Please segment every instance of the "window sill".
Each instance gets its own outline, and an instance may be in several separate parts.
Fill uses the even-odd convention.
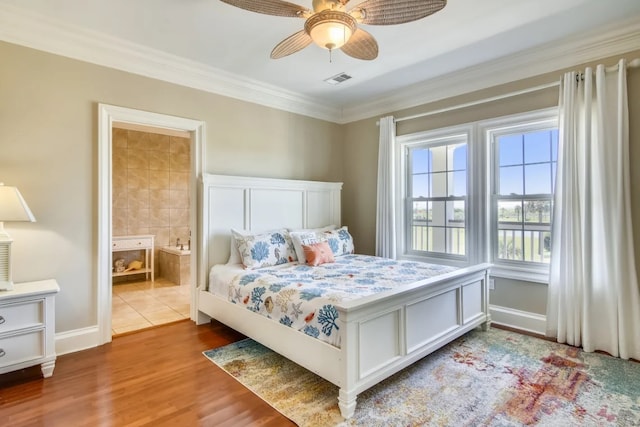
[[[549,278],[549,272],[544,270],[540,270],[522,269],[510,267],[498,266],[494,265],[490,271],[490,276],[493,277],[517,280],[535,283],[548,284]]]

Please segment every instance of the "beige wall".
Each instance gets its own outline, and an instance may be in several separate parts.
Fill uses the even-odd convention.
[[[373,254],[375,249],[376,172],[378,156],[378,129],[376,125],[377,117],[345,125],[345,135],[344,162],[351,167],[344,169],[343,223],[350,226],[358,252]],[[397,126],[397,134],[402,135],[529,111],[558,105],[558,87],[538,92],[412,120],[399,122]],[[542,314],[546,313],[546,285],[497,278],[495,290],[490,295],[492,304]],[[464,104],[557,81],[565,70],[559,70],[552,73],[405,110],[389,112],[380,116],[390,115],[404,117]],[[630,69],[628,79],[630,124],[632,210],[635,223],[640,224],[640,194],[634,190],[640,188],[640,169],[633,166],[640,163],[640,69]],[[640,248],[640,225],[634,228],[635,247]],[[597,62],[612,65],[616,63],[619,57],[603,59]],[[623,55],[629,59],[640,57],[640,50]],[[640,261],[640,249],[636,252],[636,266]],[[575,69],[583,69],[586,64],[577,64]]]
[[[54,277],[61,284],[56,313],[58,333],[96,325],[97,265],[101,261],[97,259],[98,199],[97,103],[102,103],[206,121],[206,172],[226,174],[314,180],[343,181],[343,224],[349,225],[354,236],[358,253],[374,253],[375,238],[376,182],[378,131],[375,118],[339,125],[171,84],[0,42],[0,181],[19,187],[38,220],[35,224],[10,223],[5,226],[15,240],[13,248],[14,280],[18,282]],[[557,92],[552,90],[403,123],[397,129],[404,134],[550,106],[557,102]],[[543,285],[497,281],[492,303],[544,314],[546,292]],[[398,117],[424,112],[530,87],[558,79],[558,72],[402,111],[388,112]],[[640,69],[629,72],[632,166],[640,160]],[[640,221],[640,195],[633,194],[633,218]],[[631,168],[632,188],[639,188],[640,170]],[[640,225],[634,232],[636,243],[640,244]],[[640,56],[640,51],[625,55],[630,58]],[[614,59],[604,59],[603,63],[612,64]]]
[[[56,303],[56,331],[63,332],[97,325],[97,273],[98,259],[98,183],[97,104],[102,103],[204,121],[206,125],[205,171],[213,173],[299,179],[338,181],[342,180],[342,164],[339,160],[342,149],[342,130],[339,125],[126,73],[6,43],[0,42],[0,181],[18,186],[39,222],[33,224],[11,223],[6,228],[15,240],[13,248],[13,277],[16,282],[56,278],[61,288]]]

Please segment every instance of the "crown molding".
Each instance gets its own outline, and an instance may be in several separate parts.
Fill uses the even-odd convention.
[[[640,21],[635,17],[615,25],[606,27],[599,32],[549,43],[441,76],[404,88],[386,96],[367,102],[344,106],[341,123],[347,123],[368,118],[382,116],[392,112],[414,107],[515,81],[538,76],[567,68],[640,49]]]
[[[333,122],[340,121],[341,110],[333,106],[319,104],[317,100],[251,79],[243,78],[213,67],[93,31],[69,25],[42,15],[33,13],[17,7],[0,3],[0,40],[74,59],[184,86],[281,110]]]
[[[343,106],[321,104],[315,99],[254,80],[245,78],[193,61],[96,32],[68,25],[39,14],[35,14],[18,7],[0,3],[0,40],[59,55],[236,99],[340,124],[366,119],[511,82],[548,73],[638,49],[640,45],[640,24],[638,16],[586,36],[570,38],[523,51],[424,81],[373,99]]]

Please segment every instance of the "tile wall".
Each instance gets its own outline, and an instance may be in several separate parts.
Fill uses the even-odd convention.
[[[157,270],[158,247],[176,244],[177,237],[186,245],[189,239],[190,199],[190,138],[165,135],[147,132],[113,128],[113,161],[112,165],[113,211],[112,223],[114,236],[149,234],[155,235],[155,258]]]

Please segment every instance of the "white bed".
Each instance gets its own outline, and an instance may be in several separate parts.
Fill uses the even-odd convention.
[[[201,183],[202,211],[199,221],[203,236],[200,240],[200,269],[198,273],[198,323],[204,323],[213,318],[252,338],[340,387],[338,402],[343,417],[349,418],[354,414],[358,394],[478,326],[488,329],[490,322],[488,307],[488,264],[475,265],[403,286],[396,291],[345,302],[339,306],[340,347],[318,340],[206,291],[209,271],[213,265],[226,263],[229,256],[231,229],[244,229],[258,232],[281,228],[311,228],[340,223],[340,193],[342,184],[305,181],[210,175],[204,175]]]

